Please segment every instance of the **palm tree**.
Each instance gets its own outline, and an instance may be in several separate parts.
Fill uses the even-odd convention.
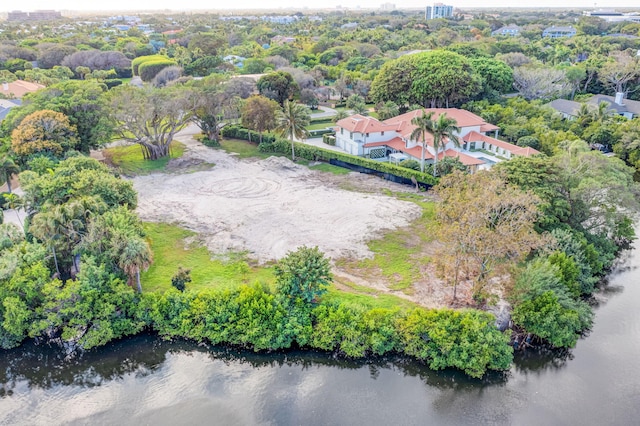
[[[586,127],[593,119],[593,114],[591,109],[587,104],[583,103],[580,107],[576,114],[576,120],[582,127]]]
[[[380,120],[385,120],[396,116],[400,114],[400,111],[398,105],[391,101],[386,101],[388,102],[378,104],[376,107],[376,111]]]
[[[292,156],[292,161],[295,161],[295,156],[294,139],[303,139],[307,136],[306,126],[308,126],[310,121],[310,115],[307,108],[305,106],[286,100],[282,110],[277,111],[276,124],[276,129],[283,137],[287,137],[291,140]]]
[[[434,112],[432,111],[428,113],[423,109],[421,116],[416,116],[411,120],[411,124],[418,126],[413,131],[410,136],[410,138],[416,140],[421,141],[421,165],[420,163],[421,170],[424,174],[424,167],[426,144],[426,140],[427,134],[433,134],[434,125],[434,121],[432,119]]]
[[[349,115],[346,111],[342,110],[343,111],[337,111],[336,116],[335,114],[332,118],[332,120],[334,123],[348,117]]]
[[[135,237],[122,240],[123,244],[119,249],[118,265],[129,277],[129,282],[133,281],[133,276],[135,275],[138,290],[141,294],[142,290],[140,279],[140,273],[141,269],[145,270],[149,267],[153,260],[152,252],[147,242],[143,239],[139,237]]]
[[[10,193],[4,196],[6,206],[10,209],[14,209],[17,218],[24,232],[24,225],[20,217],[19,210],[25,207],[25,202],[23,198],[14,193]]]
[[[48,241],[53,254],[54,262],[57,274],[61,276],[56,249],[56,242],[64,233],[66,226],[66,220],[61,209],[58,205],[56,208],[36,214],[31,221],[29,231],[37,238],[42,241]]]
[[[6,181],[8,189],[8,191],[10,194],[12,190],[11,186],[11,182],[12,176],[17,174],[20,172],[20,168],[8,157],[3,157],[0,161],[0,184],[4,184]]]
[[[600,123],[605,123],[611,116],[612,112],[609,108],[610,104],[604,101],[601,101],[595,109],[593,110],[592,115],[593,120]]]
[[[443,113],[433,122],[432,135],[433,133],[433,144],[435,151],[434,168],[433,173],[435,178],[437,174],[437,164],[438,154],[441,147],[446,144],[445,140],[447,139],[452,142],[456,148],[460,148],[460,140],[456,134],[459,134],[460,130],[455,119],[449,118]]]

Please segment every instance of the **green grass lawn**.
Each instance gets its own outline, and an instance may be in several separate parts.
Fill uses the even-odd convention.
[[[108,148],[103,151],[104,156],[115,166],[119,168],[124,174],[133,175],[145,174],[164,169],[171,158],[178,158],[182,156],[185,149],[185,145],[177,141],[173,141],[171,145],[171,153],[170,157],[163,158],[156,160],[144,160],[142,153],[141,146],[137,144],[131,145]]]
[[[250,158],[254,157],[261,158],[267,158],[274,155],[279,155],[277,154],[260,152],[258,148],[258,144],[249,142],[244,140],[237,139],[233,139],[225,138],[220,141],[221,148],[228,153],[233,153],[239,158]]]
[[[257,145],[244,140],[234,139],[223,139],[220,144],[222,149],[229,153],[233,153],[239,158],[267,158],[271,156],[283,156],[283,154],[275,153],[268,153],[260,152]],[[333,173],[333,174],[340,175],[348,174],[350,170],[340,167],[331,165],[327,163],[322,163],[313,166],[309,166],[310,169]],[[302,165],[309,165],[309,161],[298,157],[295,162]]]
[[[350,170],[346,168],[342,167],[335,166],[327,163],[320,163],[322,164],[318,164],[311,166],[309,166],[310,169],[315,170],[332,173],[336,175],[344,175],[350,173]]]
[[[349,303],[363,306],[371,309],[376,308],[393,309],[397,308],[403,310],[417,307],[418,305],[406,299],[390,294],[381,293],[374,289],[355,285],[349,284],[351,291],[343,291],[338,289],[333,285],[329,288],[327,293],[322,296],[323,301],[330,302],[336,301],[342,303]]]
[[[156,291],[165,291],[171,287],[171,278],[178,270],[180,266],[191,270],[192,282],[187,284],[187,288],[196,290],[207,288],[235,286],[246,283],[262,282],[271,285],[274,280],[272,269],[268,267],[262,267],[250,266],[240,255],[231,257],[231,261],[212,260],[211,255],[206,247],[194,244],[187,246],[185,239],[196,234],[174,225],[159,223],[145,223],[144,228],[154,256],[154,261],[149,270],[141,274],[141,282],[145,292]]]
[[[374,254],[374,258],[355,261],[342,259],[338,261],[338,265],[359,275],[370,276],[382,276],[389,284],[389,288],[393,290],[401,290],[411,294],[411,285],[421,278],[420,265],[430,262],[430,258],[423,253],[425,245],[433,240],[433,231],[432,227],[435,219],[435,203],[422,200],[419,194],[395,194],[398,198],[414,202],[422,207],[423,211],[421,218],[411,223],[408,227],[388,232],[380,239],[370,241],[367,246]]]
[[[173,225],[161,223],[144,223],[144,228],[154,255],[154,261],[149,269],[141,274],[142,287],[144,292],[163,292],[171,288],[171,278],[181,267],[190,269],[192,282],[187,284],[187,289],[200,290],[208,288],[232,288],[239,285],[260,282],[273,286],[275,280],[272,267],[250,266],[242,255],[232,256],[230,261],[212,260],[210,252],[204,247],[195,243],[188,245],[184,240],[195,235],[195,233]],[[359,286],[349,283],[341,282],[342,287],[348,287],[347,291],[339,290],[335,285],[331,285],[328,292],[323,296],[323,300],[346,302],[362,305],[369,308],[394,308],[407,309],[417,306],[410,301],[366,287]]]
[[[334,123],[311,123],[310,125],[306,127],[306,130],[317,130],[324,129],[332,127],[336,126],[335,125]]]

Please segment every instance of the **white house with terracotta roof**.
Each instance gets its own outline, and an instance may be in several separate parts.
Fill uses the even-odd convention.
[[[383,121],[357,114],[336,122],[336,146],[351,154],[382,161],[399,162],[406,159],[421,160],[422,150],[420,141],[412,139],[411,135],[416,128],[411,122],[414,118],[422,115],[423,109],[418,109]],[[473,172],[478,169],[489,168],[495,163],[517,156],[530,156],[540,153],[533,148],[524,148],[496,139],[499,128],[468,111],[454,108],[431,108],[423,110],[427,113],[433,112],[433,119],[437,119],[442,114],[455,119],[460,130],[457,135],[460,142],[460,148],[455,147],[453,142],[447,141],[438,151],[438,158],[451,157],[457,158]],[[427,135],[426,142],[425,159],[426,163],[433,163],[436,154],[431,136]]]

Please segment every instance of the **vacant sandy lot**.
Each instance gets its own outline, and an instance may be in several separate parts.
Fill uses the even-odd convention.
[[[250,256],[262,262],[280,258],[300,245],[317,246],[331,258],[371,256],[365,242],[380,235],[381,231],[404,226],[421,214],[418,206],[376,193],[364,193],[340,189],[340,185],[353,183],[355,187],[381,188],[386,187],[405,191],[409,188],[355,173],[339,177],[311,170],[281,157],[274,157],[264,160],[239,160],[219,150],[212,150],[194,142],[186,132],[178,138],[189,146],[184,158],[177,160],[175,173],[149,175],[134,178],[134,185],[139,194],[139,213],[143,220],[175,223],[199,233],[200,237],[212,252],[248,251]],[[200,161],[215,163],[211,170],[188,173],[179,170],[181,166]]]

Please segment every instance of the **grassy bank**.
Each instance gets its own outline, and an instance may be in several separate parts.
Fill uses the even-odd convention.
[[[144,292],[163,292],[171,288],[171,278],[180,267],[191,269],[192,282],[186,285],[188,289],[197,290],[212,288],[235,288],[242,284],[264,283],[272,287],[275,280],[272,267],[252,265],[241,255],[230,256],[229,260],[212,259],[209,250],[194,239],[195,233],[177,226],[163,223],[144,223],[144,229],[154,255],[154,261],[149,270],[141,274],[141,280]],[[340,282],[339,287],[333,284],[323,299],[329,302],[353,302],[368,308],[405,309],[416,307],[414,303],[396,296],[379,292],[371,288]]]
[[[145,160],[143,157],[141,146],[137,144],[131,145],[108,148],[103,151],[104,155],[112,165],[120,169],[122,173],[129,175],[137,175],[150,173],[155,171],[159,171],[164,169],[171,158],[178,158],[182,156],[185,149],[185,145],[177,141],[173,141],[170,148],[170,156],[156,160]]]
[[[412,294],[412,285],[422,278],[421,266],[431,261],[428,246],[433,240],[433,225],[435,218],[435,202],[424,201],[422,196],[418,194],[395,194],[398,198],[414,202],[422,208],[422,216],[406,227],[385,233],[382,238],[370,241],[367,246],[374,254],[374,258],[360,260],[342,259],[337,262],[337,265],[353,274],[367,278],[384,280],[392,290],[401,290],[408,294]]]
[[[271,284],[274,279],[271,267],[257,267],[251,266],[239,255],[230,257],[229,261],[217,260],[212,260],[209,250],[197,242],[188,243],[189,239],[195,237],[195,233],[173,225],[161,223],[144,223],[144,229],[154,255],[154,262],[149,269],[141,275],[142,286],[145,292],[156,291],[165,291],[171,287],[171,278],[178,270],[180,266],[191,269],[192,282],[187,284],[187,288],[195,290],[208,288],[233,287],[247,283],[261,282]]]

